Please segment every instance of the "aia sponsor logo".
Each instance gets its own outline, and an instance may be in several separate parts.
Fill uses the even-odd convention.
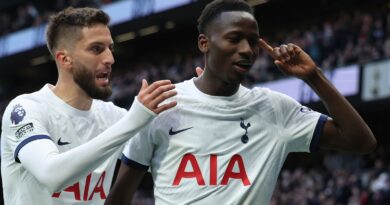
[[[57,192],[52,195],[53,198],[59,198],[62,192],[69,192],[73,193],[74,199],[74,200],[79,201],[89,201],[93,199],[95,197],[100,197],[101,200],[106,199],[107,194],[105,190],[104,189],[104,182],[106,174],[105,170],[100,176],[96,183],[95,184],[91,184],[91,182],[92,174],[89,174],[85,179],[85,183],[84,187],[81,187],[79,182],[76,183],[66,188],[61,192]]]
[[[210,185],[228,185],[230,180],[240,180],[244,186],[249,186],[251,183],[246,171],[243,159],[241,155],[237,154],[233,155],[230,159],[226,168],[219,167],[221,169],[218,169],[218,159],[217,155],[213,155],[213,154],[209,156],[209,172],[202,171],[202,170],[195,155],[188,153],[183,156],[173,181],[173,186],[179,186],[182,180],[192,180],[200,186]],[[219,172],[223,172],[223,177],[221,181],[217,181],[217,177]],[[209,180],[207,183],[204,179],[204,176],[209,174]],[[238,171],[233,171],[234,167],[238,168]],[[185,171],[187,170],[193,170],[191,171]]]

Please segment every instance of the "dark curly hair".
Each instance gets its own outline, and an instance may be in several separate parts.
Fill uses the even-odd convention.
[[[242,0],[216,0],[205,6],[207,7],[205,7],[197,21],[198,23],[198,30],[200,34],[205,33],[209,24],[222,13],[228,11],[242,11],[250,13],[254,16],[254,12],[252,7],[246,2]]]
[[[81,37],[81,29],[95,24],[101,24],[108,25],[110,19],[108,15],[103,11],[99,9],[87,7],[81,8],[76,8],[70,7],[65,9],[50,17],[46,32],[47,47],[54,57],[54,51],[59,44],[59,42],[65,38],[69,38],[76,39]]]

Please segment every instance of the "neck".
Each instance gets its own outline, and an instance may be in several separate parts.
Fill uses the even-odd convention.
[[[66,86],[64,82],[58,81],[56,85],[52,87],[51,88],[51,89],[54,93],[56,95],[65,102],[71,106],[77,109],[82,110],[88,110],[91,108],[92,102],[93,99],[88,96],[77,84],[67,85]]]
[[[222,81],[215,78],[212,78],[210,74],[208,74],[205,69],[205,72],[200,76],[194,80],[195,86],[201,91],[206,94],[214,96],[230,96],[234,94],[238,91],[240,85],[238,84],[230,84]]]

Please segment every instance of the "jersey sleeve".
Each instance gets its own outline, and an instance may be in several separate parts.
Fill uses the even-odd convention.
[[[109,157],[118,152],[118,148],[142,129],[148,123],[152,121],[156,114],[147,108],[135,99],[129,111],[117,122],[97,136],[86,143],[61,153],[53,142],[48,140],[34,140],[20,150],[19,158],[24,168],[28,171],[44,186],[52,193],[60,190],[79,180],[97,167]],[[66,164],[66,169],[62,168]]]
[[[143,129],[134,137],[129,140],[126,145],[123,152],[122,157],[121,159],[123,163],[133,168],[140,170],[147,171],[150,165],[151,160],[154,146],[149,135],[149,130],[150,124]]]
[[[324,125],[328,118],[328,116],[315,111],[307,107],[302,105],[298,102],[287,95],[271,91],[270,95],[274,104],[275,113],[281,129],[282,136],[286,141],[287,147],[290,152],[315,152],[318,148],[318,143],[322,133]]]
[[[127,112],[128,111],[124,108],[119,107],[115,105],[111,102],[104,102],[110,104],[110,106],[105,106],[112,108],[109,112],[115,115],[113,122],[115,122],[122,118]],[[118,150],[115,154],[116,158],[119,160],[121,159],[122,153],[125,146],[125,143],[118,148]]]
[[[37,102],[33,100],[19,97],[12,101],[7,107],[3,115],[2,135],[5,139],[11,148],[14,155],[15,162],[20,162],[18,156],[21,149],[27,144],[33,141],[42,139],[51,140],[51,139],[46,128],[47,126],[47,122],[45,118],[45,108]]]

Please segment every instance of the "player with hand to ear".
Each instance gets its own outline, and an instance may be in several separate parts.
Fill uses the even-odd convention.
[[[319,96],[326,107],[332,119],[328,120],[328,123],[325,123],[324,134],[320,141],[320,147],[326,149],[333,149],[343,151],[349,151],[361,153],[366,153],[372,150],[376,145],[376,141],[370,129],[361,117],[345,98],[337,90],[328,80],[309,55],[298,46],[291,43],[287,44],[283,44],[278,47],[272,47],[264,39],[259,39],[259,47],[265,50],[274,60],[274,62],[281,71],[288,75],[294,76],[306,82],[316,93]]]

